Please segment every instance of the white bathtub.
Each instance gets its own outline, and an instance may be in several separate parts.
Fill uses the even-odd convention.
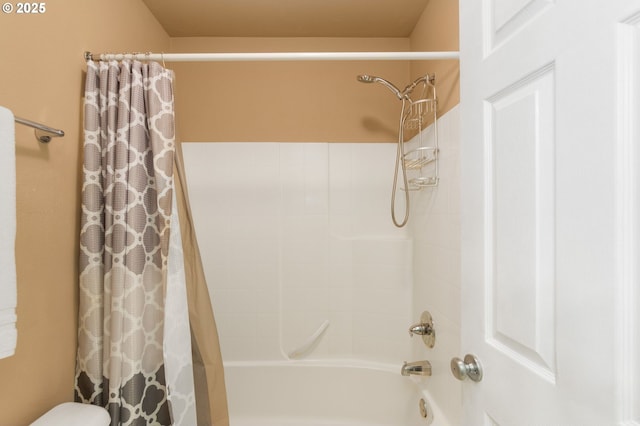
[[[416,378],[400,376],[400,365],[395,368],[389,365],[350,361],[276,361],[272,362],[225,362],[225,374],[231,426],[447,426],[445,419],[431,401],[428,394],[420,390]],[[419,402],[422,397],[426,401],[428,414],[426,419],[420,415]]]

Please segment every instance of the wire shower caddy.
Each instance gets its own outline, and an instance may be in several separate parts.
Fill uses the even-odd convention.
[[[407,224],[410,212],[410,191],[416,191],[426,187],[433,187],[439,184],[439,172],[438,159],[439,155],[437,121],[437,100],[435,84],[435,75],[427,74],[416,79],[402,90],[383,78],[366,74],[356,76],[358,81],[364,83],[380,83],[392,92],[402,103],[399,126],[398,139],[391,197],[391,215],[394,226],[401,228]],[[404,194],[404,214],[401,220],[397,215],[396,197],[398,190],[402,190]]]
[[[437,100],[435,84],[435,76],[431,75],[423,79],[420,85],[411,91],[411,95],[403,99],[403,108],[400,122],[399,143],[405,146],[402,156],[403,164],[407,174],[406,182],[407,187],[402,190],[415,191],[425,188],[437,186],[439,182],[439,176],[438,157],[439,153],[437,125]]]

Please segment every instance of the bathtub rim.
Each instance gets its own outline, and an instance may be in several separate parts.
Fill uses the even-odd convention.
[[[293,360],[284,359],[274,360],[255,360],[227,361],[223,362],[224,368],[263,368],[276,367],[299,368],[343,368],[365,370],[388,374],[397,375],[400,380],[405,379],[412,383],[417,394],[424,399],[428,408],[429,416],[425,424],[430,425],[434,424],[434,416],[439,426],[447,426],[451,425],[449,418],[435,402],[430,390],[424,383],[425,378],[415,376],[401,377],[401,364],[396,364],[349,358],[337,358],[333,359],[315,359]]]
[[[335,359],[318,359],[288,360],[284,359],[280,360],[253,360],[231,361],[223,361],[223,367],[293,367],[320,367],[349,368],[371,370],[400,375],[401,364],[395,364],[347,358],[337,358]]]

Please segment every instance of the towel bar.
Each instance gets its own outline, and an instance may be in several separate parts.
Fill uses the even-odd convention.
[[[58,129],[52,128],[48,126],[15,116],[14,118],[17,123],[31,127],[35,129],[35,135],[38,140],[42,143],[46,143],[50,142],[52,137],[64,137],[64,131]]]

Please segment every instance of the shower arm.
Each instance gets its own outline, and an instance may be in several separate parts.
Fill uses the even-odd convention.
[[[425,75],[418,78],[408,85],[402,91],[393,84],[385,79],[380,77],[368,75],[364,74],[357,77],[357,80],[364,83],[380,83],[388,89],[400,100],[406,100],[411,102],[410,96],[414,89],[421,83],[432,86],[435,76],[433,75]]]
[[[431,75],[427,74],[427,75],[422,76],[415,80],[404,88],[402,95],[404,98],[409,100],[409,96],[413,91],[418,84],[423,83],[432,86],[435,79],[435,75],[431,74]]]

